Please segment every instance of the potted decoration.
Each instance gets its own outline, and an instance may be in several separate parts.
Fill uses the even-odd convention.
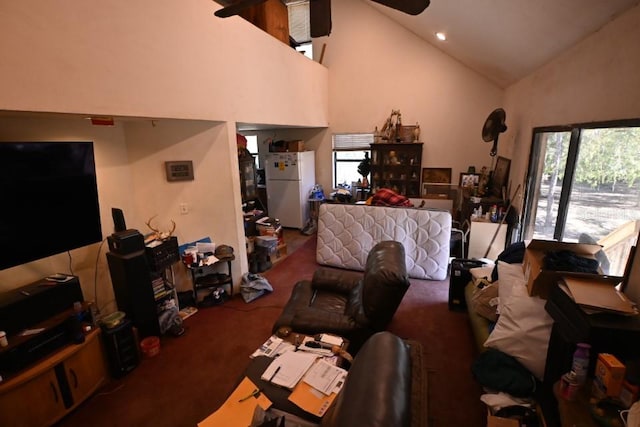
[[[361,185],[365,188],[369,187],[368,176],[371,170],[371,165],[369,156],[368,152],[365,152],[365,157],[358,166],[357,170],[359,174],[363,177]]]

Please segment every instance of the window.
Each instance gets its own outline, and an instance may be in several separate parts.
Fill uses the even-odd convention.
[[[640,120],[534,129],[534,134],[527,182],[522,239],[536,238],[540,239],[601,244],[607,259],[602,263],[604,274],[623,275],[630,247],[635,244],[640,228],[640,159],[637,154],[640,150]]]
[[[370,145],[374,140],[373,133],[360,133],[356,134],[333,134],[333,167],[334,187],[344,184],[350,185],[355,182],[363,178],[358,172],[358,166],[365,157],[365,153],[370,156]]]
[[[257,135],[243,135],[246,137],[247,141],[247,149],[252,156],[254,157],[256,165],[256,169],[260,169],[260,161],[258,153],[258,144]]]
[[[287,2],[289,30],[290,39],[293,39],[296,43],[295,49],[303,54],[310,59],[313,60],[312,44],[311,40],[310,21],[310,16],[309,1],[297,1],[293,0]]]

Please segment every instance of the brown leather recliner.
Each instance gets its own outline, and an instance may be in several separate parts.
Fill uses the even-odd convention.
[[[410,284],[406,270],[404,246],[398,241],[384,241],[375,245],[368,254],[364,274],[351,271],[323,268],[317,269],[311,281],[300,281],[294,287],[290,298],[273,327],[274,334],[282,327],[290,327],[293,331],[306,334],[331,333],[347,338],[350,342],[349,352],[355,354],[361,345],[374,333],[385,330],[391,320]]]

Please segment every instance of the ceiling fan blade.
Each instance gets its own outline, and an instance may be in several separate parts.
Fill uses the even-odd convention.
[[[417,15],[421,13],[429,6],[431,0],[371,0],[375,2],[383,5],[400,11],[410,15]]]
[[[265,2],[267,0],[241,0],[236,2],[214,12],[215,16],[222,18],[225,18],[237,15],[246,9],[261,3]]]
[[[310,0],[309,3],[310,25],[310,36],[313,38],[317,37],[328,36],[331,32],[332,27],[331,12],[331,0]]]

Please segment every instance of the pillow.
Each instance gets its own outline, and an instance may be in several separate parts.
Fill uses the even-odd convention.
[[[532,297],[527,294],[523,294],[519,290],[512,294],[503,305],[495,327],[483,345],[486,347],[497,349],[515,358],[536,377],[542,381],[544,374],[548,346],[553,320],[546,311],[544,307],[546,301],[537,297]],[[499,282],[503,282],[502,272],[499,272]]]
[[[498,265],[499,280],[497,282],[499,287],[498,290],[499,301],[498,308],[498,313],[502,313],[502,308],[503,306],[512,294],[523,295],[528,295],[526,288],[526,282],[524,278],[524,273],[522,268],[522,264],[509,264],[499,260]]]

